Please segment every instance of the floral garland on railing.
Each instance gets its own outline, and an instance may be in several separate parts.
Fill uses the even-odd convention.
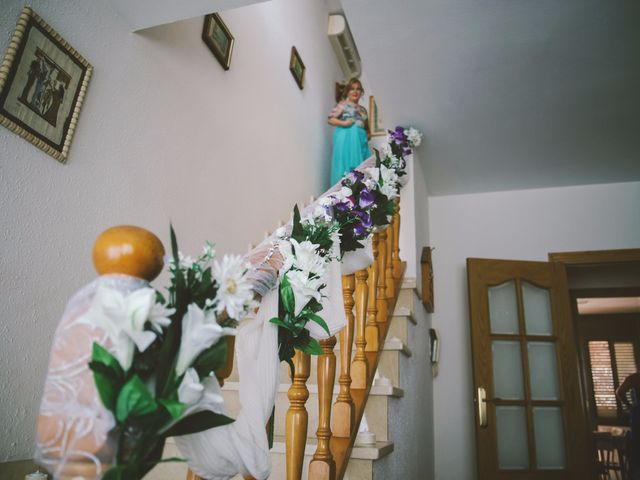
[[[279,326],[279,359],[289,364],[293,377],[294,369],[292,361],[295,348],[307,354],[320,355],[322,350],[317,340],[311,337],[306,325],[310,321],[318,324],[330,335],[326,322],[318,314],[323,308],[320,302],[325,284],[323,279],[328,263],[338,258],[334,252],[334,244],[339,241],[341,258],[345,253],[360,249],[376,227],[388,225],[396,211],[402,176],[406,175],[406,156],[421,143],[421,134],[414,128],[397,127],[389,132],[388,143],[381,146],[382,156],[376,152],[376,166],[366,168],[362,171],[354,170],[343,176],[340,189],[321,198],[311,217],[301,220],[297,205],[294,209],[291,234],[287,237],[283,226],[276,233],[280,239],[279,248],[283,256],[284,263],[280,270],[279,299],[278,316],[269,320]]]
[[[234,335],[236,322],[254,306],[253,293],[246,278],[250,267],[238,256],[225,256],[221,263],[214,261],[214,251],[211,244],[206,245],[202,254],[195,260],[183,256],[178,250],[175,234],[171,228],[172,257],[169,261],[170,284],[167,300],[154,288],[143,288],[126,295],[104,286],[100,286],[89,309],[82,322],[105,329],[111,342],[112,355],[104,346],[94,341],[90,368],[93,372],[96,389],[105,408],[113,414],[115,424],[110,433],[116,444],[115,464],[103,475],[103,480],[139,479],[159,462],[177,461],[181,459],[161,459],[166,437],[188,434],[227,424],[233,420],[221,414],[223,398],[217,393],[217,380],[213,372],[224,365],[228,352],[224,335]]]

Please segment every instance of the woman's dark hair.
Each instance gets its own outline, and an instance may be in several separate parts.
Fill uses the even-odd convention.
[[[361,81],[357,78],[352,78],[338,89],[336,89],[336,101],[339,102],[342,100],[346,99],[348,93],[354,84],[357,84],[360,88],[364,95],[364,90]]]

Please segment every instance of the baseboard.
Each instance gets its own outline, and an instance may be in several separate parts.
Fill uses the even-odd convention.
[[[20,460],[9,462],[0,462],[0,479],[7,480],[24,480],[25,476],[36,471],[37,467],[31,459]]]

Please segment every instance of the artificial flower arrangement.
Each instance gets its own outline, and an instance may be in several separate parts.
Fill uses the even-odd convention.
[[[231,423],[232,419],[222,414],[222,402],[214,372],[225,364],[228,346],[224,336],[235,334],[236,322],[254,306],[253,294],[246,275],[250,267],[238,256],[224,256],[222,263],[214,260],[214,251],[210,243],[205,246],[203,254],[194,260],[179,253],[175,233],[171,227],[172,257],[169,262],[170,283],[167,300],[154,288],[143,288],[126,295],[103,286],[99,288],[83,322],[103,328],[112,343],[108,349],[94,341],[89,367],[93,372],[96,388],[103,405],[114,416],[114,425],[108,436],[115,447],[114,463],[103,476],[103,480],[132,480],[141,478],[159,462],[182,460],[173,458],[161,460],[166,437],[188,434]]]
[[[269,320],[278,326],[278,352],[280,360],[288,363],[293,377],[294,367],[292,360],[295,348],[308,354],[317,355],[321,354],[322,350],[317,340],[311,337],[309,332],[305,327],[310,321],[318,324],[329,336],[330,332],[326,323],[318,314],[323,308],[321,303],[322,291],[326,286],[323,279],[328,263],[335,258],[332,247],[337,240],[339,225],[327,215],[305,218],[302,222],[297,204],[294,209],[291,235],[286,236],[281,232],[278,247],[283,257],[284,262],[279,272],[280,278],[278,316]]]
[[[421,144],[422,134],[417,129],[410,127],[407,129],[401,126],[397,126],[394,130],[388,130],[388,142],[394,154],[397,158],[404,159],[405,156],[412,154],[412,148],[416,148]]]

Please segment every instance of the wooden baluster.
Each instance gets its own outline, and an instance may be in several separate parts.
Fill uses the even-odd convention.
[[[309,466],[309,480],[334,480],[336,474],[335,463],[330,448],[331,428],[330,430],[331,405],[333,394],[333,388],[335,380],[336,360],[333,350],[336,343],[336,337],[331,337],[320,342],[323,352],[318,359],[318,389],[319,411],[319,423],[317,433],[317,448]]]
[[[394,244],[394,248],[392,253],[393,269],[393,275],[394,279],[399,280],[402,274],[402,264],[400,256],[399,240],[400,228],[400,199],[398,198],[396,202],[397,207],[396,212],[393,217],[393,226]]]
[[[392,257],[394,236],[393,231],[393,223],[391,223],[387,229],[386,254],[385,271],[386,293],[386,298],[388,299],[388,303],[393,301],[395,294],[395,282],[393,276],[393,268]]]
[[[375,233],[372,239],[373,254],[374,258],[373,262],[369,268],[368,281],[368,294],[366,332],[366,347],[365,351],[370,352],[377,352],[379,349],[379,331],[377,317],[377,287],[379,271],[379,264],[378,260],[379,254],[379,235]]]
[[[386,244],[387,232],[383,230],[378,235],[378,248],[379,252],[378,257],[378,277],[376,294],[377,312],[377,324],[387,323],[388,309],[388,305],[386,295],[386,283],[385,274],[387,251]]]
[[[368,375],[369,371],[368,362],[365,352],[367,343],[366,338],[365,328],[369,290],[367,283],[367,279],[369,275],[367,269],[363,269],[356,272],[355,306],[356,310],[356,337],[355,342],[356,346],[356,350],[351,370],[352,382],[351,389],[365,389],[367,385]]]
[[[351,380],[351,356],[354,333],[354,313],[353,315],[354,300],[353,295],[355,287],[355,274],[342,276],[342,282],[345,314],[347,322],[345,327],[341,330],[339,338],[340,346],[340,357],[341,361],[339,383],[340,387],[340,391],[333,408],[332,423],[332,434],[337,437],[344,438],[349,438],[355,425],[355,410],[350,390]]]
[[[306,386],[310,373],[310,356],[301,352],[296,350],[293,360],[295,371],[291,386],[288,391],[288,397],[290,402],[290,406],[286,414],[285,429],[286,463],[286,480],[300,480],[302,476],[303,465],[304,461],[304,452],[306,444],[308,421],[308,415],[305,405],[309,396],[309,392]]]

